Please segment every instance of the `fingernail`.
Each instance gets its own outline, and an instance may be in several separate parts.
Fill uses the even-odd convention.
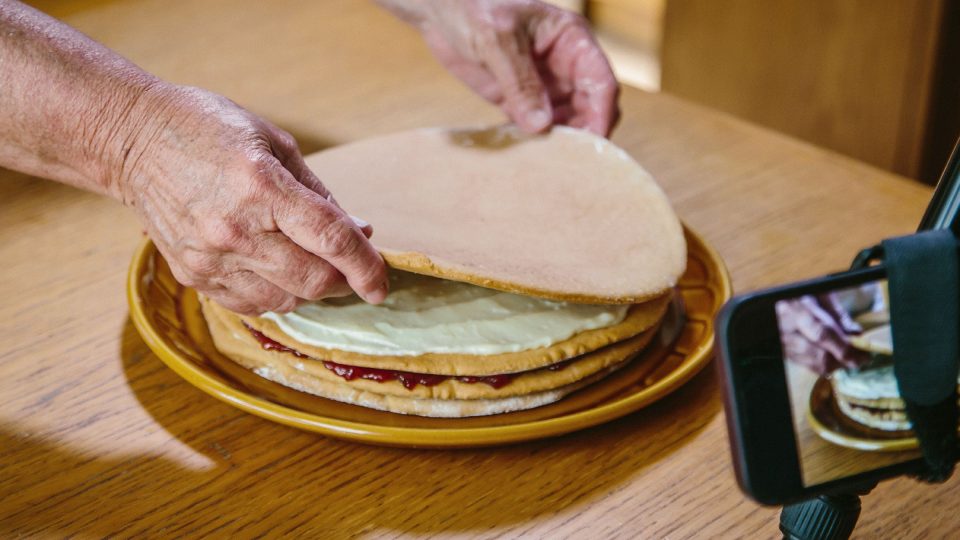
[[[379,304],[383,302],[387,296],[389,289],[388,281],[384,281],[375,291],[366,295],[365,299],[368,303],[373,304]]]
[[[527,113],[526,120],[529,127],[540,131],[550,125],[552,119],[550,113],[543,109],[536,109]]]
[[[350,217],[357,226],[362,229],[370,226],[370,224],[364,220],[355,216],[351,215],[350,216]]]

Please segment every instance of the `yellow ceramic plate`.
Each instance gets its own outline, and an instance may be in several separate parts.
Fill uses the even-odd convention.
[[[731,294],[729,277],[719,255],[691,230],[686,231],[689,252],[687,269],[677,287],[687,315],[678,337],[671,343],[656,341],[627,367],[609,377],[546,407],[500,415],[460,419],[441,419],[399,415],[336,402],[293,390],[263,379],[219,354],[214,348],[193,290],[184,288],[175,281],[164,259],[149,240],[145,240],[134,256],[128,275],[128,297],[132,320],[147,344],[161,360],[195,387],[231,405],[269,420],[334,437],[374,444],[421,447],[468,447],[498,445],[555,436],[606,422],[642,408],[670,393],[700,371],[710,359],[714,341],[714,315]]]
[[[912,431],[883,431],[860,424],[843,414],[836,402],[830,382],[826,377],[820,377],[811,389],[810,403],[807,413],[807,419],[814,432],[824,439],[834,444],[858,450],[885,452],[896,452],[920,448],[918,441],[913,435]]]

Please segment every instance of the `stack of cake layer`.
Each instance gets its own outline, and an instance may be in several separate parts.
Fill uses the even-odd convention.
[[[669,305],[672,291],[687,262],[682,227],[660,188],[636,162],[606,139],[568,128],[555,128],[549,135],[526,137],[509,127],[480,130],[415,130],[353,143],[313,155],[306,160],[346,210],[374,224],[373,242],[391,268],[391,293],[383,304],[372,307],[354,296],[306,303],[291,313],[248,317],[234,314],[206,298],[201,304],[216,346],[223,354],[270,380],[331,399],[392,412],[439,417],[460,417],[503,413],[545,405],[616,372],[644,349],[654,336]]]
[[[875,318],[884,321],[878,326],[870,329],[851,339],[851,343],[854,347],[870,353],[874,356],[870,363],[857,369],[839,369],[831,373],[829,377],[838,409],[850,419],[866,427],[887,432],[907,431],[911,429],[911,424],[906,412],[906,405],[899,393],[899,385],[894,371],[893,354],[893,338],[888,313],[874,313]]]

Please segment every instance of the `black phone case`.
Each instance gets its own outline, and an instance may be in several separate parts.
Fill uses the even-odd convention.
[[[804,486],[791,414],[783,354],[774,306],[777,301],[812,294],[819,294],[885,278],[885,271],[882,265],[832,274],[819,278],[737,296],[725,305],[717,318],[718,368],[721,373],[728,431],[735,473],[741,489],[761,504],[778,505],[812,497],[819,494],[846,492],[883,479],[920,470],[922,463],[919,459],[897,464],[812,486]]]

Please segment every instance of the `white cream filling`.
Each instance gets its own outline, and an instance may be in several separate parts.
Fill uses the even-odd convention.
[[[588,305],[553,301],[496,291],[468,284],[403,272],[391,272],[391,291],[384,303],[376,306],[365,303],[356,296],[306,303],[289,314],[265,313],[263,317],[274,321],[283,332],[300,342],[319,347],[375,355],[412,356],[430,353],[487,355],[528,350],[552,345],[581,332],[617,324],[625,318],[628,305]]]
[[[832,372],[830,376],[835,381],[838,391],[847,396],[854,398],[867,400],[891,398],[899,398],[899,392],[892,365],[878,367],[869,367],[859,371],[842,369]]]

